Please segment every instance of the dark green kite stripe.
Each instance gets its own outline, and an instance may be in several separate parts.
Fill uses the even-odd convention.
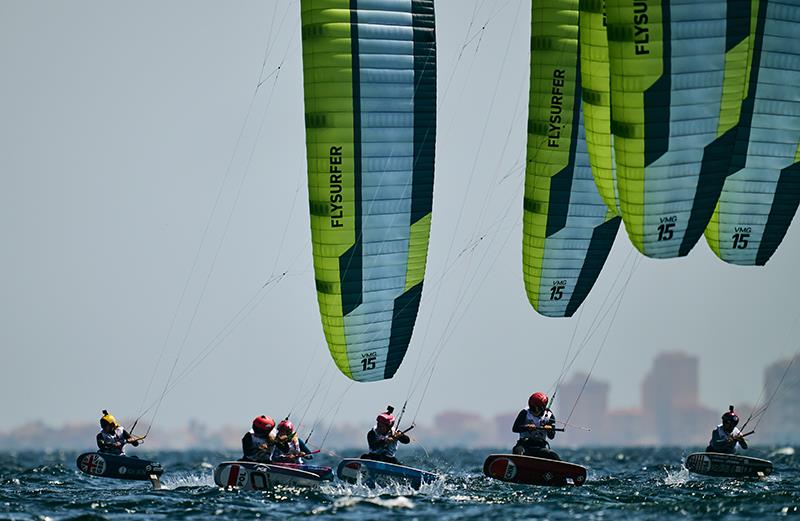
[[[764,231],[756,258],[756,265],[765,265],[777,249],[786,234],[800,203],[800,163],[796,163],[782,170],[776,187],[775,196]]]
[[[662,75],[651,87],[644,92],[645,136],[645,166],[649,166],[666,153],[669,147],[670,127],[670,116],[672,71],[671,62],[671,25],[670,0],[661,0],[662,18],[663,43],[662,54]]]
[[[355,232],[354,243],[339,259],[342,302],[342,313],[345,317],[363,302],[363,285],[362,268],[363,264],[362,221],[362,162],[361,139],[360,76],[357,0],[350,0],[351,49],[352,61],[353,118],[354,168],[354,228]]]
[[[622,221],[620,216],[615,216],[594,229],[589,247],[572,296],[566,310],[565,316],[571,318],[586,298],[599,276],[610,252]]]

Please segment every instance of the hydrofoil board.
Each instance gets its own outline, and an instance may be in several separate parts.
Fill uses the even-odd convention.
[[[433,473],[407,466],[366,459],[349,458],[341,461],[337,468],[337,476],[341,479],[350,483],[360,483],[370,487],[395,483],[407,482],[415,489],[419,489],[423,483],[429,483],[437,480],[437,475]]]
[[[701,452],[691,454],[687,457],[685,466],[691,472],[708,476],[737,478],[742,477],[765,477],[773,473],[773,464],[769,461],[761,459],[732,454]]]
[[[507,482],[532,485],[558,486],[573,485],[581,485],[585,482],[587,472],[585,467],[567,462],[513,454],[496,454],[488,456],[484,463],[483,470],[485,475],[492,478]]]
[[[333,473],[331,468],[311,465],[275,463],[263,463],[239,461],[228,461],[218,465],[214,472],[214,479],[216,484],[221,487],[232,487],[247,490],[266,490],[277,484],[310,487],[319,486],[322,482],[332,480]]]
[[[160,463],[129,456],[98,452],[92,452],[79,455],[76,463],[79,470],[87,474],[100,477],[129,480],[150,481],[155,489],[161,489],[160,476],[165,472]]]

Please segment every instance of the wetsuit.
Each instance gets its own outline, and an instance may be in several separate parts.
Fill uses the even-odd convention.
[[[555,460],[560,460],[558,454],[549,448],[548,439],[554,439],[556,431],[543,429],[544,425],[555,426],[555,416],[548,408],[539,416],[534,415],[530,409],[522,409],[518,415],[512,427],[512,431],[520,435],[519,439],[513,449],[513,453],[523,455]],[[524,426],[530,424],[534,424],[537,428],[533,430],[529,430]]]
[[[367,440],[369,448],[369,452],[361,455],[361,459],[366,459],[380,461],[395,464],[401,464],[395,456],[399,442],[405,444],[410,443],[410,437],[403,433],[393,441],[388,438],[397,431],[392,429],[383,434],[379,433],[376,426],[371,429],[367,435]]]
[[[743,449],[749,448],[744,438],[741,439],[729,440],[729,437],[734,437],[740,435],[741,431],[737,428],[735,426],[730,434],[726,432],[720,423],[712,432],[711,439],[707,448],[706,447],[706,452],[722,453],[727,454],[734,454],[736,451],[736,443],[740,444]]]

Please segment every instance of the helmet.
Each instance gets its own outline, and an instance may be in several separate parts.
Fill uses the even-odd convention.
[[[545,393],[537,392],[532,394],[529,398],[528,402],[529,408],[533,409],[533,408],[537,407],[546,408],[549,401],[548,397]]]
[[[739,420],[738,416],[734,410],[734,406],[730,404],[729,410],[722,415],[722,421],[732,423],[734,427],[738,424]]]
[[[108,425],[115,427],[119,426],[114,416],[109,414],[107,410],[102,410],[103,415],[100,420],[101,429]]]
[[[287,419],[283,419],[278,425],[277,428],[279,432],[286,432],[290,433],[294,432],[294,426],[292,422]]]
[[[267,432],[271,430],[275,425],[274,420],[270,417],[263,415],[257,417],[253,420],[252,427],[254,431],[259,432]]]
[[[395,421],[395,417],[391,413],[387,412],[383,412],[378,415],[376,419],[377,425],[383,425],[389,427],[393,426]]]

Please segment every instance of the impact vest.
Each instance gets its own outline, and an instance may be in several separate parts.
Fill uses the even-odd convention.
[[[114,432],[110,434],[102,430],[97,436],[97,442],[100,452],[112,453],[117,454],[122,454],[125,441],[125,432],[122,426],[116,428]],[[119,447],[114,446],[115,443],[122,443]]]
[[[273,440],[268,436],[262,436],[258,435],[251,429],[248,433],[250,436],[250,443],[248,447],[244,447],[244,456],[246,459],[257,460],[267,460],[270,456],[269,450],[265,451],[260,450],[259,447],[264,444],[271,446]]]
[[[280,442],[275,439],[272,454],[272,459],[279,459],[284,456],[288,455],[297,454],[301,452],[299,440],[296,434],[295,436],[285,442]],[[302,462],[298,458],[297,463]]]
[[[370,453],[372,454],[390,457],[395,457],[398,446],[398,439],[378,447],[373,447],[370,443]],[[372,433],[376,442],[382,442],[390,436],[396,432],[393,428],[386,435],[379,434],[377,430],[377,425],[370,432]]]
[[[536,416],[531,412],[530,408],[526,408],[526,424],[534,424],[538,429],[531,431],[526,430],[518,434],[520,439],[541,441],[543,444],[547,444],[547,432],[541,428],[552,423],[553,413],[548,409],[540,416]]]
[[[742,432],[737,428],[735,426],[730,434],[724,431],[722,424],[720,424],[712,433],[712,438],[709,445],[715,450],[734,454],[737,442],[728,442],[728,436],[734,437],[740,434]]]

